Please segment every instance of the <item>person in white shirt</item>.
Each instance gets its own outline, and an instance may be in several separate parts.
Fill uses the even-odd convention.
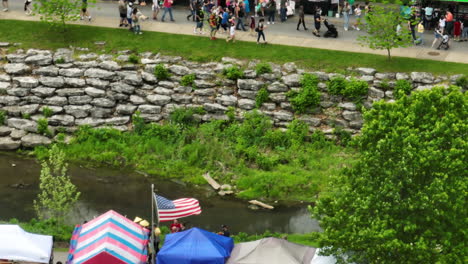
[[[428,6],[424,8],[425,13],[424,22],[424,26],[426,29],[430,29],[432,20],[433,18],[433,14],[434,8],[433,8],[428,5]]]

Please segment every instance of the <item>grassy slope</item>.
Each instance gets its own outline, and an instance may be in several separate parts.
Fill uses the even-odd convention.
[[[257,59],[281,63],[293,61],[305,67],[328,71],[342,71],[348,67],[372,67],[382,71],[400,72],[419,71],[448,74],[463,73],[468,72],[468,64],[453,63],[397,57],[389,62],[385,56],[308,48],[275,45],[259,46],[254,43],[240,41],[234,44],[226,44],[223,40],[214,41],[201,37],[153,32],[147,32],[140,36],[135,36],[126,30],[107,28],[71,25],[65,39],[64,34],[48,30],[48,26],[40,22],[34,22],[10,20],[0,20],[0,41],[19,42],[25,47],[44,48],[50,49],[67,47],[70,45],[82,47],[88,47],[95,52],[106,52],[129,49],[141,52],[147,51],[160,52],[171,55],[180,55],[191,59],[204,61],[217,60],[224,56],[228,56],[245,59]],[[106,47],[96,47],[94,41],[107,41]]]

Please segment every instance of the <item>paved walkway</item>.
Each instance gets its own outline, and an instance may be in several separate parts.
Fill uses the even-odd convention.
[[[307,31],[296,31],[297,16],[292,16],[285,23],[278,22],[274,25],[269,25],[265,32],[268,43],[296,46],[335,50],[358,52],[386,55],[386,51],[374,50],[362,46],[357,43],[356,37],[365,33],[361,31],[350,30],[345,32],[342,27],[342,19],[338,19],[333,17],[328,19],[339,28],[339,38],[335,39],[317,38],[311,34],[313,17],[306,15],[306,23],[310,29]],[[468,63],[468,42],[452,42],[449,51],[430,49],[433,38],[432,32],[427,32],[424,37],[426,44],[423,46],[416,46],[405,48],[392,49],[392,56],[396,56],[453,62]],[[194,23],[186,20],[188,9],[184,7],[177,7],[173,11],[176,22],[168,22],[170,17],[166,17],[166,22],[154,21],[151,20],[142,22],[142,31],[153,31],[182,34],[193,35],[193,31]],[[118,11],[116,2],[100,2],[94,7],[90,9],[93,18],[91,22],[85,21],[79,21],[75,24],[89,25],[118,28]],[[0,19],[39,20],[39,17],[33,16],[26,16],[22,11],[22,1],[10,1],[10,12],[0,12]],[[237,40],[250,41],[256,41],[256,36],[252,36],[247,32],[237,31],[236,36]],[[151,10],[149,6],[141,8],[142,12],[146,15],[151,17]],[[225,38],[227,35],[218,34],[218,38]],[[157,17],[161,18],[162,12]]]

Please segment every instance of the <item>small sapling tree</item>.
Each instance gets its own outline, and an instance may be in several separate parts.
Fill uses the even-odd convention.
[[[367,29],[368,35],[359,36],[357,41],[364,45],[368,46],[372,49],[387,50],[388,58],[390,61],[391,57],[391,49],[401,47],[406,47],[412,44],[412,39],[410,31],[408,30],[407,23],[403,18],[398,10],[395,10],[391,7],[373,6],[372,12],[368,13],[366,16]]]

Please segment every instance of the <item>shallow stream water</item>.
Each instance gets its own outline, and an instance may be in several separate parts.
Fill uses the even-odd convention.
[[[153,183],[158,194],[170,199],[175,199],[185,197],[193,197],[198,199],[202,208],[202,214],[181,219],[182,222],[188,222],[188,226],[197,226],[212,231],[217,231],[223,223],[230,226],[231,232],[263,233],[266,229],[274,232],[303,233],[319,230],[317,222],[311,219],[305,205],[300,207],[278,207],[271,211],[248,209],[248,203],[231,197],[221,197],[214,195],[209,189],[199,188],[191,188],[181,183],[165,180],[150,178],[130,170],[123,170],[103,168],[90,169],[71,164],[69,170],[72,180],[77,186],[81,194],[80,201],[68,220],[71,224],[79,223],[85,220],[89,220],[98,215],[112,209],[132,219],[136,216],[144,217],[150,221],[151,213],[151,183]],[[35,216],[32,205],[38,191],[40,166],[36,160],[28,158],[12,153],[0,153],[0,220],[15,218],[25,221]]]

